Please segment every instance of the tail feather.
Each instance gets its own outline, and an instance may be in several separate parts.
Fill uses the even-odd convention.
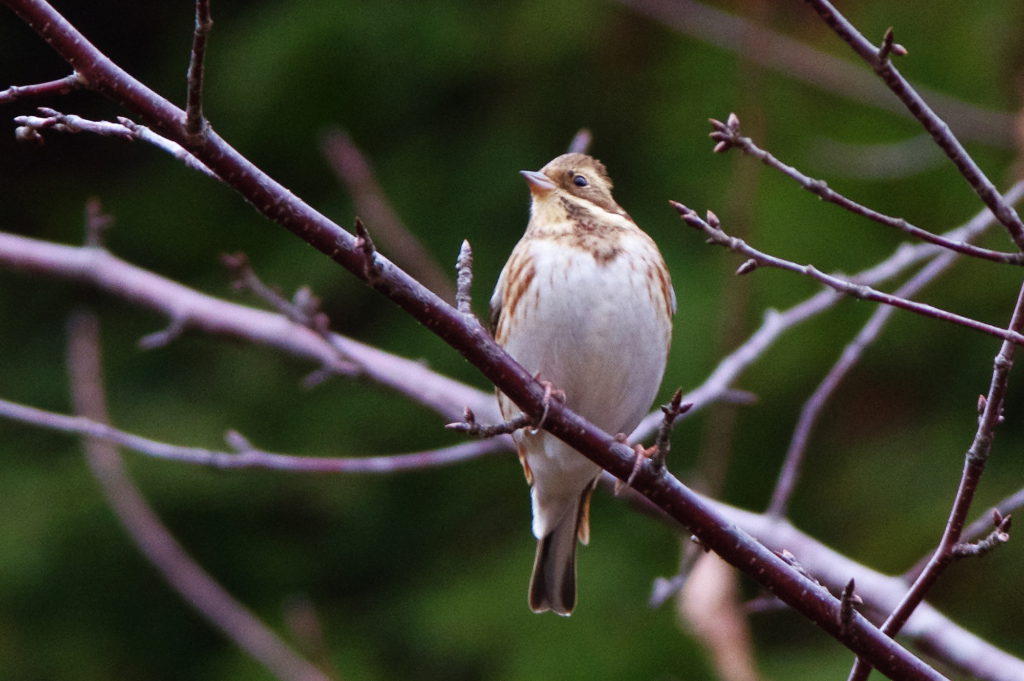
[[[575,565],[577,534],[576,519],[573,514],[567,514],[552,531],[537,542],[537,549],[529,591],[529,604],[532,611],[538,613],[551,610],[562,616],[570,615],[575,605],[576,593],[576,570]]]
[[[564,513],[552,530],[538,540],[536,553],[529,591],[529,604],[532,611],[538,613],[550,610],[562,616],[569,616],[574,609],[576,598],[576,554],[577,540],[587,543],[589,539],[589,502],[594,483],[590,483],[578,498],[575,512]]]

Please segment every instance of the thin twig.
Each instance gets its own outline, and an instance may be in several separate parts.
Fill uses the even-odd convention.
[[[879,306],[855,338],[844,348],[836,362],[803,407],[784,460],[770,503],[766,512],[770,515],[781,517],[786,515],[788,504],[797,483],[811,433],[823,409],[842,381],[859,360],[865,351],[877,338],[896,309],[889,306]],[[934,258],[895,292],[896,296],[911,298],[953,264],[957,258],[954,253],[946,251]]]
[[[658,430],[651,458],[654,464],[659,467],[664,467],[669,452],[671,448],[671,435],[675,421],[680,416],[692,408],[692,403],[682,403],[682,388],[676,390],[669,402],[661,407],[663,414],[663,420]]]
[[[700,218],[695,211],[673,200],[673,205],[687,224],[709,236],[709,242],[746,256],[758,266],[766,266],[798,273],[815,280],[842,294],[855,298],[886,304],[927,317],[954,324],[1020,345],[1024,344],[1024,336],[1016,330],[1008,330],[935,307],[876,290],[868,285],[824,273],[811,265],[799,265],[793,262],[764,253],[750,246],[742,240],[727,234],[719,226],[717,218],[710,212],[707,220]],[[740,274],[752,271],[748,261],[742,268]]]
[[[234,447],[232,451],[175,445],[146,438],[85,417],[60,414],[0,399],[0,418],[53,431],[82,435],[118,445],[152,458],[222,469],[264,468],[285,472],[310,473],[380,474],[450,465],[479,457],[494,452],[508,450],[510,444],[501,438],[470,442],[434,450],[393,455],[364,457],[307,457],[273,453],[255,448],[236,433],[229,432],[227,438]]]
[[[53,109],[44,107],[39,109],[42,116],[18,116],[14,120],[19,126],[16,130],[16,137],[22,141],[40,143],[44,142],[43,131],[50,131],[69,133],[87,132],[92,134],[115,137],[128,140],[145,142],[167,153],[191,169],[217,180],[222,181],[214,172],[178,143],[156,133],[150,128],[136,123],[125,117],[118,117],[118,123],[103,121],[93,121],[74,115],[65,115]]]
[[[997,251],[962,242],[952,241],[916,226],[904,219],[888,216],[852,200],[830,188],[824,180],[811,178],[792,166],[785,164],[769,152],[758,147],[751,139],[741,134],[739,118],[734,114],[730,114],[725,122],[710,118],[713,129],[710,137],[716,141],[714,152],[722,152],[735,148],[793,179],[804,189],[822,199],[855,214],[903,232],[917,238],[969,256],[995,262],[1019,265],[1024,264],[1024,253]]]
[[[931,136],[936,143],[954,163],[973,190],[1004,226],[1017,246],[1024,251],[1024,224],[1014,209],[1004,201],[994,185],[977,165],[944,121],[938,116],[892,63],[886,54],[862,35],[847,19],[826,0],[805,0],[822,18],[879,76]]]
[[[890,636],[897,635],[907,620],[954,558],[973,498],[990,453],[997,425],[1001,422],[1004,401],[1016,346],[1012,341],[1005,340],[994,360],[990,386],[974,438],[966,453],[963,473],[940,542],[928,564],[914,582],[900,603],[889,615],[881,627],[882,632]],[[1007,330],[1018,332],[1024,328],[1024,284],[1022,286]],[[870,674],[871,665],[865,660],[858,658],[851,669],[848,681],[862,681]]]
[[[489,439],[499,435],[510,434],[520,429],[533,425],[533,419],[523,414],[502,422],[489,425],[480,424],[476,419],[475,414],[471,408],[466,406],[462,420],[446,424],[444,428],[463,433],[471,437],[482,439]]]
[[[953,549],[954,558],[976,557],[986,555],[1005,543],[1009,541],[1012,515],[1003,516],[998,510],[994,510],[992,519],[993,529],[983,538],[976,541],[962,541],[955,545]]]
[[[0,92],[0,106],[21,99],[53,95],[64,95],[85,88],[85,83],[76,71],[69,75],[59,79],[42,83],[20,86],[12,86]]]
[[[179,595],[212,625],[282,681],[330,681],[326,675],[298,654],[242,603],[236,600],[185,551],[148,504],[125,470],[117,447],[108,442],[85,438],[85,448],[90,467],[109,505],[138,549]],[[76,411],[91,417],[93,423],[103,425],[107,415],[99,353],[98,323],[94,314],[80,313],[71,320],[69,336],[68,365]]]
[[[187,76],[188,85],[186,111],[185,132],[191,136],[199,136],[204,132],[208,125],[203,112],[202,104],[204,73],[204,64],[207,38],[212,29],[213,23],[210,11],[210,0],[195,0],[195,20],[193,40]]]

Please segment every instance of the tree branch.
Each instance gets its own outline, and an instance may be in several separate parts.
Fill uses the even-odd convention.
[[[65,95],[76,90],[84,89],[85,84],[77,72],[59,79],[42,83],[20,86],[12,86],[0,92],[0,106],[22,99],[54,95]]]
[[[158,518],[126,472],[116,447],[108,442],[85,438],[85,448],[89,465],[111,508],[138,549],[178,594],[212,625],[282,681],[330,681],[326,675],[294,651],[244,605],[233,597],[192,559]],[[99,425],[107,418],[99,353],[98,322],[93,314],[79,314],[71,320],[68,353],[68,365],[76,411],[86,415]]]
[[[879,335],[896,308],[888,306],[880,306],[857,335],[843,350],[839,358],[803,407],[792,437],[767,513],[776,516],[785,516],[788,504],[796,485],[810,435],[824,407],[844,378],[859,360],[865,350]],[[910,298],[952,265],[956,258],[954,253],[946,252],[937,256],[895,292],[897,296]]]
[[[1017,345],[1005,340],[993,362],[994,366],[989,389],[974,438],[965,456],[964,468],[954,501],[939,544],[933,556],[912,585],[900,603],[888,616],[881,628],[884,633],[895,636],[947,567],[957,557],[956,552],[973,498],[991,450],[996,426],[1002,421],[1003,408],[1010,370]],[[1024,285],[1022,285],[1008,329],[1014,331],[1024,330]],[[861,681],[869,675],[871,662],[858,657],[849,676],[849,681]]]
[[[751,139],[741,134],[739,119],[735,114],[730,114],[726,122],[710,119],[714,129],[710,136],[716,141],[715,152],[722,152],[735,148],[793,179],[805,190],[830,203],[880,224],[891,227],[921,240],[938,245],[965,255],[995,262],[1019,265],[1024,264],[1024,253],[995,251],[963,242],[952,241],[911,224],[904,219],[888,216],[849,199],[829,187],[825,181],[809,177],[794,167],[782,162],[770,153],[758,147]]]
[[[1024,224],[1014,209],[1003,200],[996,188],[963,147],[945,122],[938,116],[892,63],[887,50],[881,49],[870,42],[837,10],[826,0],[805,0],[837,34],[842,39],[873,69],[952,161],[971,187],[983,202],[1006,228],[1017,247],[1024,250]],[[888,40],[892,39],[891,30],[887,32]]]
[[[717,218],[710,211],[708,220],[701,219],[695,211],[673,200],[673,205],[688,225],[708,235],[710,243],[722,246],[731,251],[746,255],[749,259],[737,270],[737,274],[747,274],[760,265],[802,274],[827,286],[842,294],[855,298],[873,301],[900,308],[927,317],[955,324],[1020,345],[1024,343],[1024,336],[1015,330],[1008,330],[928,305],[876,290],[864,284],[823,273],[812,265],[800,265],[784,259],[769,255],[752,247],[742,240],[727,234],[719,226]]]

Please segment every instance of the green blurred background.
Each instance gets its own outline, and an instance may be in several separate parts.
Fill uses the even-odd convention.
[[[733,278],[738,261],[682,225],[666,200],[717,211],[724,224],[770,252],[828,270],[857,271],[891,253],[900,236],[828,206],[739,154],[711,155],[707,119],[735,111],[763,146],[858,200],[938,232],[958,225],[981,206],[959,176],[924,144],[900,146],[920,133],[910,120],[821,90],[682,34],[616,1],[503,2],[216,1],[209,53],[206,111],[214,127],[243,153],[325,214],[349,226],[355,208],[319,150],[324,132],[343,126],[367,155],[398,213],[446,268],[465,237],[475,245],[478,312],[526,220],[528,196],[517,170],[541,167],[585,125],[616,183],[616,198],[662,246],[681,302],[663,398],[676,386],[693,387],[759,324],[764,308],[789,306],[818,290],[804,278],[771,270]],[[678,627],[671,605],[652,611],[645,604],[653,577],[675,572],[679,545],[674,533],[602,493],[594,500],[592,545],[580,554],[580,607],[570,620],[530,614],[524,595],[533,553],[527,492],[514,456],[493,456],[450,468],[381,477],[213,471],[126,455],[130,471],[171,530],[213,576],[280,631],[296,597],[315,604],[333,663],[343,679],[705,679],[716,675],[697,642]],[[456,442],[438,416],[373,385],[336,379],[309,391],[299,384],[312,367],[270,351],[192,333],[163,349],[141,352],[136,341],[166,324],[158,315],[63,283],[0,270],[0,397],[64,412],[70,409],[63,361],[66,313],[85,301],[100,310],[112,419],[121,428],[181,444],[220,447],[225,429],[237,428],[261,448],[300,454],[358,456],[419,450]],[[99,494],[76,440],[0,421],[0,679],[188,679],[197,681],[272,678],[183,604],[132,547]],[[42,105],[105,120],[125,113],[90,92],[3,107],[7,130],[0,138],[1,230],[60,242],[81,243],[83,203],[95,195],[118,221],[106,242],[118,256],[211,294],[254,303],[231,289],[218,254],[244,250],[262,277],[289,290],[307,283],[320,295],[336,329],[486,389],[473,368],[417,324],[295,237],[261,218],[235,194],[147,146],[87,135],[50,135],[41,149],[14,144],[12,118]],[[938,540],[974,427],[976,395],[987,390],[995,339],[900,312],[839,392],[814,436],[791,516],[799,526],[857,560],[885,571],[903,571]],[[672,470],[732,503],[758,510],[766,504],[801,405],[874,307],[847,302],[786,336],[738,383],[761,400],[732,414],[706,411],[682,422],[675,437]],[[1014,112],[1020,105],[1024,3],[856,2],[849,17],[870,37],[893,25],[910,54],[898,64],[911,79],[991,111]],[[193,17],[191,2],[60,2],[59,8],[113,59],[166,97],[181,103]],[[1022,546],[1016,540],[990,557],[957,565],[935,589],[933,602],[957,621],[1015,654],[1024,656]],[[752,618],[759,663],[767,678],[808,679],[845,674],[851,656],[797,615],[779,610]],[[1005,324],[1017,293],[1019,270],[965,261],[923,295],[925,300],[989,322]],[[68,69],[11,12],[0,12],[0,88],[61,77]],[[1022,487],[1021,379],[1017,375],[975,511]],[[852,61],[852,55],[803,3],[735,2],[717,5]],[[1016,153],[1007,115],[995,142],[967,144],[1000,187],[1012,180]],[[920,171],[890,176],[878,160],[884,150]],[[985,244],[1006,249],[1009,241],[994,229]],[[873,172],[857,172],[857,159],[874,159]],[[730,457],[724,474],[707,463]]]

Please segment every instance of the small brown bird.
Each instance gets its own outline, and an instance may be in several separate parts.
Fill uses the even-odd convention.
[[[571,153],[557,157],[539,171],[522,171],[532,195],[531,216],[526,231],[502,271],[490,303],[496,341],[527,369],[551,385],[553,394],[563,397],[567,406],[611,434],[631,432],[647,412],[660,386],[670,343],[675,297],[666,265],[654,241],[635,224],[611,196],[612,184],[602,163],[585,154]],[[552,610],[561,615],[571,615],[576,599],[575,541],[589,542],[588,503],[601,468],[547,432],[525,429],[514,434],[521,463],[532,489],[533,533],[538,541],[528,600],[533,612]],[[504,419],[515,418],[521,411],[501,393],[497,396]]]

